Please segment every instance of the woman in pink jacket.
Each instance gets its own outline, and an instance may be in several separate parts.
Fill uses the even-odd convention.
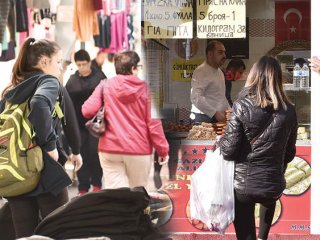
[[[100,137],[98,148],[100,161],[103,171],[104,183],[107,188],[133,187],[140,186],[147,186],[149,173],[152,162],[152,158],[153,146],[160,157],[158,161],[162,164],[167,163],[169,159],[168,154],[169,150],[169,146],[164,134],[160,119],[151,119],[151,107],[150,92],[147,83],[137,77],[138,69],[138,64],[140,59],[137,53],[132,51],[126,51],[115,56],[115,65],[117,76],[100,83],[92,94],[82,107],[82,113],[84,117],[91,118],[96,114],[104,102],[105,118],[107,122],[107,128],[105,133]],[[102,95],[102,87],[104,88]]]

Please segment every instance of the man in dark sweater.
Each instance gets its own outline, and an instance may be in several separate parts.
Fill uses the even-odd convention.
[[[79,194],[83,194],[89,191],[91,184],[93,192],[101,189],[102,181],[102,172],[97,151],[98,139],[90,135],[85,126],[87,119],[84,118],[81,113],[81,107],[82,105],[92,93],[96,87],[105,76],[101,71],[91,66],[90,56],[87,51],[81,49],[74,54],[74,59],[78,69],[75,74],[71,75],[66,85],[66,88],[72,100],[79,125],[81,136],[81,147],[80,152],[83,159],[83,165],[77,173],[79,184],[78,186]]]

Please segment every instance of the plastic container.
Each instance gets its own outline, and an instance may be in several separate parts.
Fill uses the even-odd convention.
[[[300,80],[300,87],[303,88],[308,88],[309,86],[310,77],[309,74],[309,68],[307,64],[305,63],[304,63],[302,68],[302,72]]]
[[[300,88],[301,77],[302,73],[302,69],[298,63],[296,63],[293,69],[293,87],[296,88]]]

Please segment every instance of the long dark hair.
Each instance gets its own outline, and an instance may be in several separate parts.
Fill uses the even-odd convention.
[[[291,104],[283,89],[282,80],[282,73],[280,65],[278,61],[274,57],[270,56],[262,56],[254,65],[250,71],[245,86],[249,88],[249,91],[255,99],[255,104],[263,108],[270,106],[275,110],[279,109],[281,106],[283,109],[287,109],[287,104]]]
[[[43,56],[50,58],[61,49],[58,44],[52,41],[47,40],[43,39],[41,40],[37,40],[33,38],[28,38],[23,44],[20,50],[17,58],[12,70],[12,74],[11,83],[4,89],[2,93],[2,97],[8,90],[16,86],[22,82],[26,79],[34,72],[41,72],[41,69],[37,68],[40,58]]]

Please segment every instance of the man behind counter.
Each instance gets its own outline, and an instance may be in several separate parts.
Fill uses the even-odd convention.
[[[220,68],[224,63],[226,59],[225,51],[226,52],[224,45],[220,42],[215,40],[210,42],[209,42],[206,48],[206,60],[199,66],[194,71],[191,84],[191,100],[192,106],[190,118],[194,121],[195,124],[199,124],[202,122],[221,122],[225,121],[225,110],[229,108],[228,102],[225,96],[225,80],[223,72]]]

